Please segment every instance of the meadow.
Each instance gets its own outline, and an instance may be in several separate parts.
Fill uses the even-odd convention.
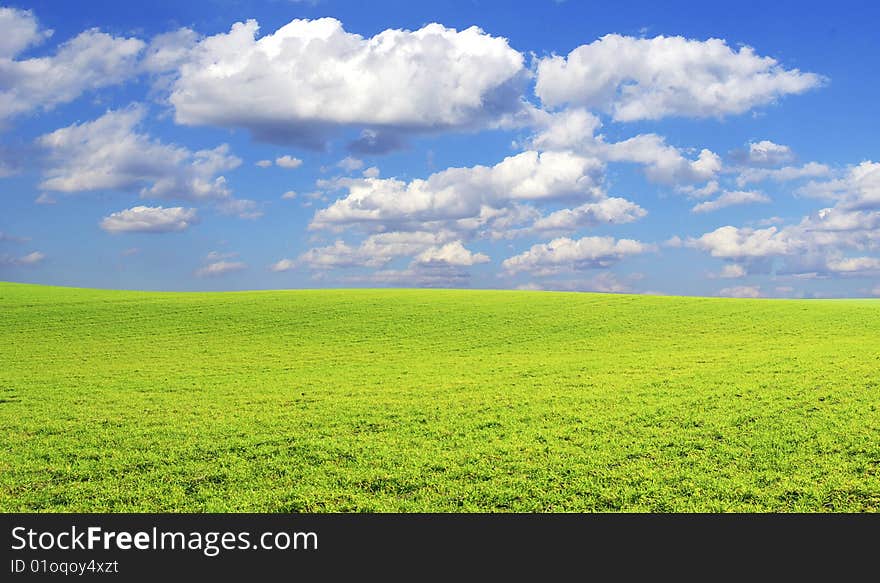
[[[418,290],[326,290],[216,293],[167,293],[89,290],[0,283],[0,511],[335,512],[613,512],[829,512],[880,511],[880,300],[752,300],[512,291]]]

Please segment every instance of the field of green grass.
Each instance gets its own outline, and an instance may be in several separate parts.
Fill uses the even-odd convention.
[[[401,290],[331,290],[225,293],[163,293],[86,290],[0,283],[0,511],[245,511],[288,512],[535,511],[879,511],[880,500],[880,300],[802,301],[719,299],[508,291]]]

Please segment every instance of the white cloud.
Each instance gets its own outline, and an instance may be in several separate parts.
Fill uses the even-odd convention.
[[[239,253],[235,252],[212,251],[207,254],[205,258],[207,262],[215,262],[217,261],[235,258],[239,256]]]
[[[329,269],[359,267],[363,266],[370,267],[381,267],[391,260],[391,256],[371,256],[361,249],[347,245],[344,241],[337,240],[332,245],[310,249],[298,257],[298,264],[305,265],[312,269]]]
[[[207,264],[195,271],[195,275],[199,277],[213,277],[244,270],[248,266],[242,262],[218,261]]]
[[[285,155],[280,157],[276,158],[275,163],[278,166],[287,169],[293,169],[297,168],[302,165],[302,160],[289,155]]]
[[[271,265],[269,269],[274,272],[281,272],[294,270],[297,266],[297,262],[291,259],[285,258]]]
[[[696,160],[690,160],[684,157],[679,149],[665,143],[665,139],[655,134],[643,134],[620,142],[606,144],[604,150],[605,159],[616,162],[635,162],[645,165],[646,176],[652,181],[665,184],[685,184],[706,182],[713,179],[722,168],[722,162],[718,155],[707,149],[702,149]]]
[[[696,205],[692,208],[692,212],[697,213],[703,213],[716,211],[730,206],[755,203],[769,203],[771,199],[762,193],[750,191],[726,191],[715,200],[703,202]]]
[[[626,256],[644,253],[653,250],[654,246],[628,239],[615,240],[611,237],[586,237],[576,240],[565,238],[557,238],[548,243],[534,245],[527,251],[504,260],[503,265],[506,271],[512,274],[525,271],[538,275],[547,275],[569,270],[579,270],[608,267],[618,262]]]
[[[43,252],[35,251],[20,257],[14,257],[7,255],[0,255],[0,265],[19,266],[30,266],[35,265],[43,261],[47,257]]]
[[[516,201],[541,201],[567,198],[598,199],[605,197],[600,185],[604,166],[599,160],[566,152],[542,152],[529,151],[507,158],[492,167],[451,168],[422,179],[406,182],[395,179],[345,179],[339,183],[348,189],[348,195],[317,212],[310,227],[314,229],[355,224],[387,226],[480,218],[483,209],[505,207]]]
[[[718,277],[728,279],[735,279],[744,277],[747,275],[747,271],[745,267],[739,264],[728,264],[723,267],[721,271],[718,275]]]
[[[583,108],[569,108],[553,114],[541,112],[536,120],[539,130],[537,134],[531,138],[531,145],[534,149],[543,150],[562,150],[583,148],[592,145],[595,141],[595,132],[601,125],[600,119]]]
[[[527,76],[523,55],[509,47],[507,40],[489,35],[475,27],[460,31],[431,23],[416,31],[387,29],[370,38],[346,32],[339,21],[329,18],[313,20],[294,20],[274,32],[257,39],[259,26],[255,20],[234,24],[229,33],[213,35],[200,41],[180,67],[168,100],[174,105],[176,121],[182,124],[248,128],[258,139],[316,147],[323,146],[328,128],[343,126],[365,126],[372,134],[364,136],[359,147],[381,149],[397,139],[394,133],[477,127],[501,123],[525,108],[521,95]]]
[[[787,94],[797,94],[818,86],[823,82],[822,76],[793,69],[787,70],[773,58],[758,56],[750,46],[732,50],[724,40],[714,39],[703,41],[661,36],[648,39],[609,34],[589,44],[578,47],[564,57],[555,55],[538,60],[535,92],[545,106],[555,107],[567,104],[596,109],[609,113],[616,122],[658,119],[669,116],[700,117],[717,117],[742,113],[757,106],[768,104]]]
[[[742,170],[737,177],[736,182],[741,187],[747,184],[752,183],[763,182],[768,180],[778,182],[787,182],[805,178],[828,176],[831,172],[831,168],[826,165],[814,162],[810,162],[799,167],[789,166],[775,169],[757,168],[747,168]]]
[[[181,28],[177,30],[157,35],[151,39],[145,51],[141,65],[148,72],[159,74],[165,73],[175,70],[186,61],[192,49],[199,40],[199,35],[193,30],[186,28]]]
[[[662,243],[662,246],[670,248],[680,248],[684,245],[684,241],[678,235],[674,235]]]
[[[380,174],[379,167],[373,166],[364,170],[362,174],[364,178],[378,178]]]
[[[865,161],[856,166],[849,168],[845,176],[841,178],[825,182],[812,182],[799,189],[798,193],[804,195],[837,200],[840,208],[851,210],[873,210],[880,209],[880,163],[869,161]]]
[[[842,257],[830,259],[827,264],[829,270],[833,272],[844,274],[860,274],[880,272],[880,258],[872,257],[852,257],[850,258]]]
[[[447,231],[433,232],[413,232],[392,232],[375,234],[368,237],[358,246],[351,246],[340,240],[335,241],[332,245],[313,248],[299,256],[296,263],[318,270],[365,267],[375,268],[384,266],[397,257],[413,256],[433,249],[435,254],[447,244],[455,234]],[[469,253],[460,244],[445,250],[446,256],[461,258],[465,256],[462,251]]]
[[[14,261],[18,265],[32,265],[40,262],[44,260],[46,256],[44,253],[38,251],[32,252]]]
[[[50,30],[41,30],[38,21],[30,10],[21,10],[14,8],[0,7],[0,30],[3,30],[3,34],[0,38],[0,59],[14,57],[28,48],[41,43],[54,33]]]
[[[758,142],[750,142],[748,151],[746,155],[745,161],[749,164],[757,166],[767,166],[771,167],[778,166],[794,161],[794,155],[790,147],[778,144],[768,140],[763,140]]]
[[[281,195],[281,198],[285,200],[293,200],[297,198],[297,192],[290,190],[292,191],[287,191]]]
[[[129,209],[113,213],[103,219],[100,225],[103,230],[112,233],[134,232],[149,233],[162,233],[182,231],[188,228],[197,221],[196,209],[187,209],[180,207],[173,207],[169,208],[157,207],[136,206]]]
[[[265,160],[260,160],[255,163],[255,165],[261,168],[267,168],[272,166],[273,162],[271,160],[263,159]]]
[[[721,190],[718,181],[712,180],[702,187],[686,186],[679,186],[678,191],[685,194],[689,197],[698,199],[707,198]]]
[[[137,60],[145,45],[140,39],[115,37],[95,29],[85,31],[58,46],[53,56],[21,59],[16,58],[23,50],[42,41],[52,31],[41,31],[32,13],[3,7],[0,17],[3,33],[0,43],[0,120],[36,110],[49,110],[60,104],[71,102],[85,92],[120,83],[137,74]]]
[[[759,286],[736,286],[721,289],[718,293],[719,296],[738,298],[758,298],[762,295]]]
[[[362,168],[364,164],[362,160],[349,156],[337,162],[337,167],[342,169],[349,173]]]
[[[735,259],[754,258],[788,254],[798,246],[799,242],[793,239],[788,230],[780,230],[775,227],[763,229],[739,228],[731,226],[725,226],[703,235],[697,239],[689,239],[688,245],[708,252],[714,257]]]
[[[137,131],[146,113],[142,106],[132,106],[123,110],[109,111],[96,120],[66,127],[40,137],[37,142],[49,152],[49,163],[40,187],[47,190],[67,193],[83,191],[110,190],[139,192],[142,198],[167,199],[179,199],[191,201],[210,201],[220,203],[221,208],[238,215],[252,212],[253,201],[234,200],[222,173],[236,168],[241,162],[238,158],[230,154],[225,144],[211,150],[192,151],[176,145],[167,145]]]
[[[880,212],[869,210],[850,210],[845,207],[837,207],[820,209],[819,211],[803,220],[801,226],[806,232],[849,232],[853,233],[877,231],[880,227]]]
[[[714,256],[741,264],[747,273],[770,273],[776,258],[780,261],[776,274],[800,277],[863,276],[875,271],[878,260],[871,256],[846,257],[847,250],[874,251],[880,249],[880,210],[848,210],[845,199],[838,206],[821,210],[802,219],[799,223],[786,226],[757,229],[725,226],[695,239],[689,239],[687,245],[707,252]]]
[[[39,195],[35,200],[35,204],[42,205],[53,205],[57,203],[57,200],[49,194],[44,192]]]
[[[424,266],[443,265],[461,267],[470,266],[481,263],[485,263],[489,261],[489,257],[482,253],[474,253],[464,247],[460,241],[454,241],[439,247],[432,247],[419,254],[415,259],[416,262]]]
[[[621,224],[635,221],[647,215],[647,211],[638,205],[622,198],[610,197],[594,203],[587,203],[571,209],[563,209],[552,213],[535,221],[532,227],[533,231],[573,231],[586,226],[594,226],[602,224]]]

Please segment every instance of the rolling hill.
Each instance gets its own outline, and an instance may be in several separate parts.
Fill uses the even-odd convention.
[[[171,293],[92,290],[0,283],[0,511],[149,511],[368,512],[743,511],[878,511],[880,496],[880,300],[749,300],[542,292],[441,290],[324,290],[217,293]]]

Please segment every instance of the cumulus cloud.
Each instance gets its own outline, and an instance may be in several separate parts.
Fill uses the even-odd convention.
[[[246,264],[242,262],[233,262],[222,260],[221,261],[211,262],[196,270],[194,274],[198,277],[214,277],[224,275],[230,273],[241,271],[247,268]]]
[[[37,142],[48,152],[49,164],[40,187],[46,190],[69,193],[82,191],[109,190],[139,192],[142,198],[175,199],[194,201],[209,201],[224,204],[235,213],[247,213],[253,202],[234,200],[222,173],[238,167],[241,161],[229,153],[228,146],[224,144],[211,150],[192,151],[179,146],[164,144],[137,130],[146,113],[143,107],[135,105],[121,110],[109,111],[96,120],[66,127],[40,137]]]
[[[181,28],[177,30],[157,35],[151,39],[145,50],[141,64],[142,68],[150,73],[161,74],[176,70],[180,66],[187,60],[192,49],[199,40],[199,34],[188,28]]]
[[[603,150],[605,159],[616,162],[635,162],[645,165],[645,174],[652,181],[664,184],[681,185],[706,182],[713,179],[722,170],[722,162],[718,155],[707,149],[702,149],[696,160],[690,160],[683,156],[679,149],[666,143],[664,138],[655,134],[643,134],[620,142],[606,144]]]
[[[839,208],[850,210],[875,210],[880,209],[880,163],[869,161],[864,161],[859,165],[849,168],[844,177],[826,182],[812,182],[799,189],[798,193],[803,195],[837,200]]]
[[[462,267],[470,266],[481,263],[488,263],[489,257],[482,253],[474,253],[464,247],[460,241],[455,241],[439,247],[432,247],[419,254],[415,259],[416,263],[425,266],[436,266],[440,265]]]
[[[383,267],[397,257],[412,256],[430,251],[439,258],[446,257],[453,261],[468,257],[479,262],[482,258],[471,254],[459,242],[450,240],[456,235],[448,231],[430,232],[416,231],[414,232],[392,232],[375,234],[368,237],[358,246],[353,246],[339,240],[328,246],[312,248],[298,257],[296,264],[319,270],[327,269],[367,267],[374,268]],[[452,247],[446,248],[446,243],[453,243]]]
[[[880,247],[880,210],[852,210],[846,206],[848,199],[844,198],[837,206],[823,209],[802,219],[799,223],[758,229],[743,227],[726,226],[687,241],[687,245],[707,252],[711,255],[741,265],[746,273],[769,273],[776,259],[780,260],[775,273],[803,277],[826,277],[838,275],[864,276],[874,272],[877,259],[871,256],[848,257],[848,251],[877,251]]]
[[[611,237],[586,237],[576,240],[564,237],[555,239],[547,243],[533,245],[529,250],[504,260],[502,265],[508,273],[513,274],[525,271],[537,275],[548,275],[566,271],[572,271],[608,267],[628,256],[644,253],[655,249],[652,245],[629,239],[616,240]]]
[[[298,192],[290,190],[292,191],[287,191],[280,196],[284,200],[293,200],[297,198],[297,193]]]
[[[746,269],[743,265],[732,263],[734,264],[726,264],[718,275],[718,277],[726,279],[735,279],[744,277],[748,274]]]
[[[604,135],[595,134],[602,124],[598,117],[584,109],[575,107],[555,112],[538,111],[532,112],[532,123],[536,132],[524,142],[527,147],[538,150],[572,151],[579,154],[597,158],[605,162],[628,162],[641,164],[648,179],[656,183],[676,186],[677,190],[694,197],[706,197],[718,190],[716,175],[723,170],[722,159],[709,149],[702,149],[695,159],[688,159],[683,149],[667,144],[665,138],[656,134],[641,134],[616,142],[609,142]],[[702,189],[694,185],[709,181]],[[522,145],[515,141],[514,146]]]
[[[298,263],[307,266],[312,269],[327,269],[361,267],[380,267],[386,264],[393,257],[389,255],[371,255],[365,249],[351,246],[340,240],[336,240],[332,245],[310,249],[298,257]]]
[[[737,184],[741,187],[747,184],[767,181],[782,182],[787,182],[805,178],[810,178],[828,176],[831,172],[831,168],[826,165],[814,162],[810,162],[799,167],[793,166],[788,166],[774,169],[760,168],[746,168],[740,171],[736,179]]]
[[[827,266],[830,271],[842,274],[856,274],[860,275],[880,273],[880,258],[863,256],[861,257],[835,257],[828,260]]]
[[[587,203],[571,209],[562,209],[540,218],[535,221],[532,227],[533,231],[546,231],[555,232],[574,231],[583,227],[605,224],[621,224],[633,222],[647,215],[647,211],[638,205],[623,198],[610,197],[594,203]]]
[[[31,11],[5,7],[0,7],[0,28],[5,32],[0,39],[0,58],[12,58],[30,47],[41,43],[54,33],[50,30],[42,30],[36,18]]]
[[[580,149],[592,146],[596,142],[595,131],[601,127],[601,122],[597,116],[582,108],[570,108],[554,113],[541,112],[536,116],[535,124],[539,129],[531,139],[531,147],[540,150],[557,150]]]
[[[556,107],[567,104],[605,111],[616,121],[652,120],[670,116],[697,117],[718,117],[742,113],[756,107],[774,102],[784,95],[801,93],[822,84],[823,78],[818,75],[785,68],[773,58],[759,56],[753,48],[745,46],[733,51],[722,39],[697,40],[660,36],[649,39],[609,34],[591,43],[577,47],[566,56],[553,55],[538,60],[535,92],[545,106]]]
[[[696,239],[688,240],[688,245],[708,252],[714,257],[736,259],[763,257],[789,254],[799,243],[788,230],[780,230],[775,227],[763,229],[739,228],[731,226],[723,226]]]
[[[269,269],[274,272],[281,272],[290,271],[296,269],[297,263],[295,260],[284,258],[271,265]]]
[[[717,180],[712,180],[701,187],[697,187],[692,185],[679,186],[678,191],[685,194],[690,198],[700,199],[707,198],[718,192],[721,189]]]
[[[364,164],[362,160],[349,156],[337,162],[337,167],[338,167],[349,173],[362,168]]]
[[[435,232],[391,232],[372,235],[358,245],[351,245],[339,240],[328,246],[312,248],[295,259],[283,258],[269,268],[277,273],[303,267],[322,275],[334,269],[349,269],[368,268],[377,270],[368,274],[346,275],[339,280],[345,283],[366,283],[386,285],[407,285],[439,287],[452,287],[466,284],[471,276],[465,268],[490,261],[487,255],[468,250],[460,240],[454,239],[455,234],[447,231]],[[393,259],[411,257],[408,267],[401,269],[387,269]]]
[[[0,25],[3,31],[3,38],[0,42],[0,120],[36,110],[49,110],[61,104],[70,102],[86,92],[120,83],[137,74],[137,61],[146,44],[138,39],[112,36],[95,29],[88,30],[61,44],[51,56],[19,59],[20,53],[51,35],[51,31],[41,30],[32,12],[0,7]]]
[[[766,203],[770,202],[770,198],[760,192],[746,191],[726,191],[716,199],[700,203],[696,205],[692,208],[692,212],[699,213],[713,212],[730,206],[757,203]]]
[[[273,163],[271,160],[265,159],[264,160],[260,160],[255,163],[255,165],[261,168],[266,168],[271,167]]]
[[[674,235],[663,242],[662,245],[663,247],[672,248],[680,248],[684,245],[684,241],[678,235]]]
[[[762,140],[758,142],[749,142],[747,151],[741,153],[737,152],[734,157],[744,163],[752,166],[771,167],[779,166],[794,161],[795,156],[789,146],[777,144],[769,140]]]
[[[434,174],[425,179],[418,179],[408,182],[395,179],[348,179],[340,183],[348,189],[348,195],[317,212],[309,228],[316,229],[355,224],[389,227],[438,221],[452,221],[479,218],[484,211],[507,207],[516,202],[551,200],[568,198],[599,199],[605,197],[600,184],[604,168],[600,160],[567,152],[542,152],[529,151],[507,158],[492,167],[451,168]]]
[[[287,169],[294,169],[300,167],[302,164],[302,160],[289,155],[285,155],[280,157],[276,158],[275,163],[278,166]]]
[[[362,152],[382,150],[405,133],[443,129],[484,127],[503,123],[526,108],[521,95],[528,76],[523,55],[510,47],[506,39],[492,36],[475,27],[460,31],[431,23],[416,31],[387,29],[370,38],[347,32],[337,19],[325,18],[314,20],[293,20],[274,32],[258,38],[259,25],[253,20],[234,24],[229,32],[202,38],[179,67],[169,96],[178,124],[247,128],[257,139],[321,148],[330,128],[359,125],[368,131],[354,147]]]
[[[100,225],[103,230],[112,233],[136,232],[143,233],[163,233],[181,231],[185,230],[197,221],[196,209],[187,209],[180,207],[165,208],[160,206],[156,207],[136,206],[129,209],[113,213],[103,219]]]
[[[43,252],[35,251],[20,257],[15,257],[7,255],[0,255],[0,266],[4,265],[9,266],[30,266],[35,265],[45,260],[46,256]]]

